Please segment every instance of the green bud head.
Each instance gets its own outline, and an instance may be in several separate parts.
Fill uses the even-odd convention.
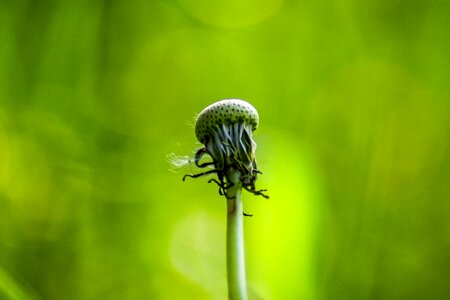
[[[224,125],[229,126],[238,123],[250,125],[253,132],[258,128],[259,118],[257,111],[252,105],[245,101],[237,99],[226,99],[214,103],[205,108],[198,116],[195,127],[196,138],[203,144],[207,142],[207,137],[212,135],[214,131],[220,128]]]

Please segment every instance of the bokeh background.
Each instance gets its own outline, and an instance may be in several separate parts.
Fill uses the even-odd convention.
[[[199,171],[192,166],[174,170],[167,160],[171,154],[191,156],[198,147],[193,128],[195,115],[212,102],[226,98],[248,99],[259,111],[261,123],[255,137],[258,144],[257,157],[262,174],[256,186],[269,189],[270,200],[244,193],[245,211],[255,216],[245,219],[246,250],[250,299],[446,299],[450,293],[450,82],[450,2],[442,0],[377,0],[296,1],[292,0],[236,1],[167,0],[55,1],[4,1],[0,1],[0,299],[226,299],[225,254],[225,201],[205,178],[181,182],[182,174]]]

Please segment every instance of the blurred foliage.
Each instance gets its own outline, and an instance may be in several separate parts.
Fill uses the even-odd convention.
[[[198,148],[192,126],[195,114],[214,101],[226,98],[248,99],[259,111],[262,123],[256,133],[259,167],[264,172],[256,185],[269,189],[270,200],[244,194],[245,210],[255,216],[245,219],[248,278],[251,299],[445,299],[450,293],[450,159],[449,155],[450,119],[450,2],[417,0],[366,1],[295,1],[291,0],[237,1],[161,0],[149,1],[20,1],[2,0],[0,4],[0,299],[226,299],[224,250],[225,202],[205,179],[181,181],[182,174],[196,170],[190,167],[171,173],[167,154],[190,155]]]

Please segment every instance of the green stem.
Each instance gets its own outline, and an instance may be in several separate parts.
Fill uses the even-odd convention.
[[[235,184],[227,192],[227,244],[226,248],[227,252],[227,267],[228,289],[229,300],[247,300],[247,295],[246,277],[245,266],[244,239],[243,226],[243,208],[241,196],[242,188],[240,180],[240,173],[234,170],[230,170],[228,178]]]

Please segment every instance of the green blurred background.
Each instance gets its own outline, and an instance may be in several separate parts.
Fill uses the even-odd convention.
[[[450,295],[450,83],[450,1],[377,0],[299,1],[290,0],[238,1],[162,0],[62,1],[0,1],[0,299],[226,299],[224,250],[226,206],[215,185],[208,185],[206,178],[181,182],[182,174],[198,171],[191,167],[173,171],[166,157],[171,154],[191,156],[198,147],[192,126],[195,114],[214,101],[226,98],[245,98],[259,110],[261,123],[256,134],[258,164],[263,173],[256,186],[269,189],[270,200],[244,193],[245,211],[255,216],[245,219],[248,282],[250,299],[444,299]]]

